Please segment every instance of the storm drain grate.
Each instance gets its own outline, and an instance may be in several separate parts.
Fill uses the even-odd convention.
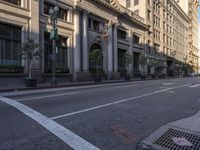
[[[173,129],[170,128],[167,132],[158,139],[154,144],[158,145],[164,148],[171,150],[200,150],[200,136],[198,135],[185,132]],[[182,138],[186,139],[190,144],[191,142],[191,146],[181,146],[177,144],[176,145],[174,141],[173,142],[173,138]]]

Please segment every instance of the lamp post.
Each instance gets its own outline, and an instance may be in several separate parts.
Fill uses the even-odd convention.
[[[184,75],[187,75],[187,68],[186,63],[187,59],[187,55],[183,57],[184,63]]]
[[[52,82],[51,80],[52,85],[53,85],[57,84],[56,73],[55,69],[56,63],[55,65],[56,61],[56,41],[58,38],[58,31],[56,27],[57,17],[59,12],[59,8],[56,6],[55,7],[50,9],[49,12],[49,16],[50,14],[52,28],[50,36],[50,38],[52,41],[53,46],[52,53]]]
[[[176,51],[174,49],[171,53],[171,54],[173,58],[173,73],[172,71],[173,75],[171,76],[174,76],[174,72],[175,60]]]

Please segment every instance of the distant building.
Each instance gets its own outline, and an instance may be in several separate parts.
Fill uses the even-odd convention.
[[[200,43],[200,25],[199,23],[198,37],[199,42],[197,43]],[[200,44],[199,45],[199,49],[198,47],[199,51],[198,50],[199,53],[199,58],[200,56]],[[200,72],[200,58],[199,60],[199,74]]]
[[[188,52],[188,63],[191,65],[194,72],[198,72],[199,68],[199,63],[198,65],[199,59],[199,46],[198,33],[199,27],[198,16],[198,12],[199,4],[198,0],[185,0],[183,1],[179,0],[178,4],[179,4],[188,16],[189,18],[189,25],[188,29],[189,33],[188,38],[189,43]]]
[[[149,26],[150,30],[149,34],[145,36],[151,48],[149,50],[149,55],[154,55],[156,58],[158,53],[164,54],[164,56],[160,56],[160,59],[166,59],[167,64],[168,68],[168,75],[170,75],[170,68],[174,68],[174,63],[173,58],[177,59],[176,60],[176,70],[179,71],[175,74],[180,74],[182,66],[183,66],[185,61],[190,64],[196,73],[198,67],[197,63],[199,58],[198,55],[198,41],[197,43],[198,37],[197,38],[198,28],[198,4],[197,0],[137,0],[132,1],[130,0],[119,0],[120,3],[127,8],[145,19],[145,23]]]

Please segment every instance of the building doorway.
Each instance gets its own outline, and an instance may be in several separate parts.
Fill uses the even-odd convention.
[[[96,68],[97,66],[99,74],[104,74],[103,65],[103,57],[100,64],[96,66],[96,63],[95,65],[94,61],[92,61],[89,57],[89,69],[90,73],[96,74]],[[93,52],[95,49],[101,50],[102,52],[102,49],[100,45],[96,43],[95,43],[91,45],[89,53]]]

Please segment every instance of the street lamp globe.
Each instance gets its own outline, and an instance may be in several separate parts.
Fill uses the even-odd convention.
[[[59,11],[59,7],[55,6],[54,9],[55,14],[57,15]]]
[[[54,15],[54,9],[52,7],[49,11],[49,15],[52,15],[50,16]]]

